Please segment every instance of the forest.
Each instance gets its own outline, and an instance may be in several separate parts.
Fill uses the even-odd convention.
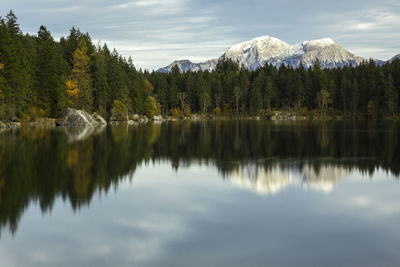
[[[46,26],[40,26],[36,35],[24,34],[20,28],[16,15],[11,11],[4,17],[0,17],[0,120],[9,121],[30,121],[43,117],[57,118],[63,115],[67,107],[85,110],[89,112],[97,112],[106,118],[120,114],[139,114],[151,117],[160,114],[164,116],[187,116],[194,114],[234,116],[245,115],[269,116],[275,110],[294,112],[301,115],[318,114],[326,116],[367,117],[397,117],[399,109],[400,77],[400,59],[379,66],[372,59],[357,66],[329,69],[322,69],[317,59],[312,68],[299,67],[295,69],[284,65],[279,68],[267,65],[255,71],[251,71],[228,59],[221,58],[215,70],[211,72],[205,71],[180,73],[177,67],[168,73],[136,69],[131,57],[126,58],[119,54],[115,49],[111,51],[106,44],[94,44],[90,35],[72,27],[67,37],[61,37],[59,41],[55,40]]]

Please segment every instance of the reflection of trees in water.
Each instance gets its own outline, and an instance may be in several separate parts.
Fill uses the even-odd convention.
[[[108,192],[112,186],[117,187],[121,178],[135,171],[136,167],[145,161],[166,160],[170,161],[173,167],[187,166],[194,162],[216,166],[224,177],[236,177],[245,168],[256,162],[258,170],[265,173],[258,180],[268,191],[268,183],[285,183],[291,170],[297,170],[297,174],[307,172],[307,182],[300,182],[303,186],[320,187],[337,181],[323,181],[328,175],[317,175],[326,171],[327,167],[346,170],[355,169],[372,173],[378,166],[399,176],[400,160],[398,123],[384,123],[375,125],[358,122],[309,122],[283,123],[256,121],[205,121],[201,122],[176,122],[161,124],[152,124],[128,127],[123,125],[105,129],[21,129],[15,132],[3,132],[0,136],[0,225],[9,227],[14,233],[21,215],[30,202],[38,201],[43,211],[50,211],[56,198],[61,197],[70,202],[73,209],[78,209],[81,205],[89,204],[94,192]],[[280,164],[281,173],[274,174],[277,164]],[[249,178],[242,183],[258,182]],[[280,175],[285,179],[274,181]]]

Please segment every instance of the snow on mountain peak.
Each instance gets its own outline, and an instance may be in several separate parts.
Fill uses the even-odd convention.
[[[291,47],[290,45],[276,38],[267,35],[265,36],[257,37],[245,42],[240,43],[230,47],[224,55],[226,57],[238,62],[246,67],[250,69],[254,69],[258,68],[264,64],[264,62],[273,56],[279,54],[281,54],[289,50]]]
[[[392,62],[398,59],[400,59],[400,54],[397,54],[397,55],[390,59],[389,62]]]
[[[321,47],[328,46],[336,44],[336,42],[330,38],[324,38],[322,39],[312,40],[307,43],[307,45],[312,46],[319,46]]]
[[[272,37],[268,35],[264,35],[266,36],[262,36],[254,38],[248,41],[242,42],[234,45],[229,48],[228,51],[241,51],[250,49],[255,46],[259,46],[267,44],[274,46],[290,46],[290,45],[276,38]]]
[[[221,57],[230,59],[251,70],[257,69],[268,63],[269,64],[279,67],[283,64],[293,67],[297,67],[301,64],[306,67],[312,66],[318,58],[323,68],[327,68],[342,67],[348,65],[359,65],[364,59],[354,55],[340,46],[332,38],[326,38],[307,41],[292,45],[273,37],[265,35],[231,46]],[[174,63],[158,71],[168,72],[173,64],[175,63],[182,71],[214,70],[217,64],[217,60],[200,63],[182,62]]]

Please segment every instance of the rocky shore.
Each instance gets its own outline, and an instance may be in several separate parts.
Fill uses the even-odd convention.
[[[228,119],[251,120],[293,121],[306,120],[317,120],[344,119],[340,116],[322,116],[316,112],[305,115],[286,111],[274,111],[267,115],[262,116],[234,115],[217,115],[191,114],[190,116],[180,117],[167,116],[157,115],[150,118],[146,116],[137,114],[121,117],[111,117],[108,122],[103,117],[96,113],[90,114],[86,111],[67,108],[65,116],[56,120],[52,118],[42,118],[29,122],[18,122],[20,121],[4,122],[0,121],[0,131],[19,128],[23,126],[30,127],[46,127],[46,128],[59,126],[70,127],[88,127],[110,125],[122,125],[120,124],[135,125],[142,124],[151,122],[158,123],[169,121],[187,120],[194,121],[211,120]]]

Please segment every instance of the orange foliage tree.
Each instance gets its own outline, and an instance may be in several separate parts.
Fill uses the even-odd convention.
[[[76,108],[83,109],[91,110],[93,105],[92,92],[92,81],[90,73],[90,59],[87,53],[88,49],[86,40],[83,38],[80,42],[77,48],[73,54],[73,67],[72,72],[69,78],[66,83],[67,92],[69,97],[69,105]]]

